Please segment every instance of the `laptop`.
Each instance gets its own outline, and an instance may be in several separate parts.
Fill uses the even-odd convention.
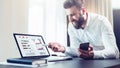
[[[67,60],[71,60],[72,58],[70,56],[66,56],[62,57],[64,56],[61,57],[56,55],[52,56],[51,55],[50,53],[47,45],[44,44],[46,44],[42,36],[40,35],[25,34],[18,33],[14,33],[13,35],[17,45],[19,51],[21,56],[22,57],[17,59],[23,59],[21,60],[26,59],[33,59],[31,60],[35,59],[35,60],[43,58],[48,60],[48,62],[61,61]]]

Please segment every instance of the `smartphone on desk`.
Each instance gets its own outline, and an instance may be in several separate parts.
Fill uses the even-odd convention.
[[[80,49],[84,50],[88,50],[89,46],[89,42],[85,42],[87,43],[81,43],[79,46]]]

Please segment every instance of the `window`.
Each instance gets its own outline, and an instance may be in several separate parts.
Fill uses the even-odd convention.
[[[64,0],[50,0],[52,1],[46,0],[29,0],[29,19],[27,20],[29,20],[28,24],[29,22],[28,30],[30,31],[27,31],[31,34],[37,34],[44,35],[42,36],[46,39],[45,40],[47,43],[52,41],[53,42],[58,42],[64,45],[66,45],[67,41],[67,37],[66,26],[66,18],[65,14],[66,15],[64,10],[63,8],[63,4]]]
[[[28,28],[28,32],[34,34],[43,34],[43,29],[44,25],[43,27],[44,17],[44,11],[45,13],[44,6],[44,0],[30,0],[29,3],[29,15],[28,13],[29,17],[28,15],[29,19],[28,20],[29,24]]]

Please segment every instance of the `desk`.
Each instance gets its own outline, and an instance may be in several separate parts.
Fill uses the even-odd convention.
[[[74,58],[73,60],[61,61],[56,62],[53,64],[48,65],[50,64],[46,65],[48,66],[42,66],[38,68],[102,68],[109,67],[113,68],[116,67],[117,68],[116,65],[119,66],[120,66],[120,59],[116,60],[117,59],[103,60],[82,60],[78,58]],[[5,65],[0,65],[0,68],[33,68],[31,67],[23,67],[19,66]]]

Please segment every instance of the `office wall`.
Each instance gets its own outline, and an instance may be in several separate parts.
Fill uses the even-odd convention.
[[[27,31],[27,24],[28,26],[27,20],[28,12],[27,14],[28,8],[27,9],[28,5],[28,4],[27,0],[0,0],[0,61],[3,61],[7,59],[5,58],[18,57],[20,56],[17,49],[14,39],[12,34],[15,32],[16,32],[23,33],[21,32],[27,33],[28,29]]]
[[[87,11],[99,14],[104,16],[107,17],[111,24],[113,25],[113,16],[112,12],[113,14],[112,9],[112,2],[111,1],[113,0],[85,0],[85,6],[87,9]]]

